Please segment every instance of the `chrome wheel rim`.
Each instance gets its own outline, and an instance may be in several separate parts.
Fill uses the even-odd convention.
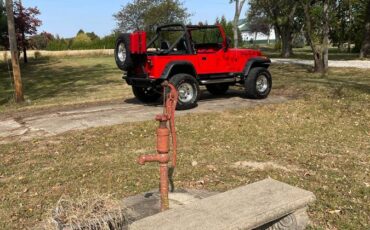
[[[118,59],[122,62],[124,62],[126,58],[126,49],[124,44],[122,43],[121,43],[118,48]]]
[[[256,81],[256,88],[259,93],[263,93],[268,89],[269,85],[267,77],[265,75],[262,75],[258,76],[258,77]]]
[[[184,103],[190,102],[193,99],[194,95],[194,90],[192,85],[188,83],[182,83],[178,88],[179,96],[179,100]]]

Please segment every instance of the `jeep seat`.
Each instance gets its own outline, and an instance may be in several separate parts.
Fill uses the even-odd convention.
[[[186,40],[183,38],[182,38],[177,45],[177,51],[182,52],[180,53],[185,53],[187,50]]]

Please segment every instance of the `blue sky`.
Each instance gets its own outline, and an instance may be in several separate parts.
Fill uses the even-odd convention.
[[[46,31],[54,34],[58,34],[63,37],[71,37],[75,35],[79,29],[89,32],[93,31],[100,36],[108,35],[115,27],[115,22],[112,15],[121,9],[129,0],[51,0],[23,0],[23,4],[27,7],[32,6],[37,6],[41,12],[40,19],[44,22],[40,29],[39,27],[39,32]],[[200,21],[208,21],[209,23],[213,23],[217,16],[225,15],[230,21],[233,17],[234,13],[234,6],[229,4],[229,0],[184,0],[185,5],[193,15],[191,18],[192,23],[196,23]],[[246,3],[242,16],[244,16],[247,7]]]

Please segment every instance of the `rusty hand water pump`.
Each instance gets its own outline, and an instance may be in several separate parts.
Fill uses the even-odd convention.
[[[157,115],[155,120],[159,122],[159,126],[157,129],[157,154],[153,155],[144,155],[139,157],[138,162],[141,166],[148,162],[158,162],[160,165],[160,185],[161,207],[161,211],[169,210],[169,200],[168,196],[169,188],[169,169],[170,167],[172,172],[176,166],[177,148],[177,143],[175,125],[175,111],[178,98],[178,93],[175,87],[171,84],[166,81],[162,83],[163,89],[163,95],[164,101],[163,110],[163,114]],[[169,138],[171,134],[172,140],[172,156],[170,157],[169,152],[170,147]],[[169,166],[170,159],[172,160],[172,164],[169,168]],[[166,87],[170,89],[169,93],[167,93]]]

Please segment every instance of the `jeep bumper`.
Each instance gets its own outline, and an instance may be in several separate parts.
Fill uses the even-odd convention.
[[[125,75],[122,77],[127,83],[129,85],[139,87],[151,87],[159,84],[159,79],[155,79],[149,78],[150,77],[146,74],[141,74],[143,75],[133,75],[129,76]]]

